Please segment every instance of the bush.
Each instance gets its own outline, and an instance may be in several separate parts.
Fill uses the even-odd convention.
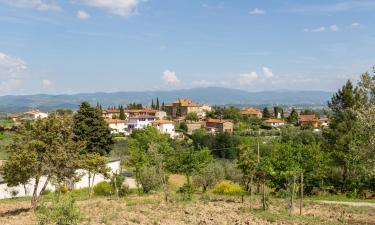
[[[38,223],[40,225],[54,224],[59,225],[78,225],[82,217],[80,211],[75,205],[75,201],[71,196],[67,195],[56,195],[52,202],[50,206],[47,206],[46,203],[41,204],[41,205],[35,213],[37,217]]]
[[[212,191],[216,194],[229,195],[238,195],[243,194],[244,191],[243,190],[239,185],[232,183],[234,182],[228,181],[223,181],[219,183],[214,187],[214,191]]]
[[[64,194],[68,192],[68,189],[66,185],[62,185],[58,186],[58,188],[56,190],[56,192]]]
[[[118,196],[121,197],[122,197],[130,193],[129,187],[125,185],[123,185],[125,178],[122,176],[118,174],[114,174],[112,177],[111,182],[113,192],[116,193],[116,187],[118,191]]]
[[[182,196],[182,199],[185,201],[191,200],[192,198],[193,192],[193,188],[191,184],[187,183],[186,183],[178,190],[178,194],[179,192]]]
[[[103,181],[95,185],[93,188],[94,195],[99,196],[109,196],[114,194],[113,189],[111,183]]]
[[[139,179],[137,181],[141,184],[143,192],[145,193],[149,193],[152,190],[156,190],[160,188],[161,186],[161,179],[160,174],[158,174],[155,167],[145,167],[140,173],[137,179]]]

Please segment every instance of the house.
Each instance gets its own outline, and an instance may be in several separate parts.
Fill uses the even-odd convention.
[[[277,127],[284,126],[285,124],[284,120],[276,119],[268,119],[264,121],[264,125],[265,124],[272,127]]]
[[[106,119],[106,121],[111,129],[112,130],[111,133],[118,134],[118,133],[122,133],[126,135],[128,135],[128,131],[127,133],[128,127],[128,122],[127,120],[113,119]]]
[[[177,117],[185,117],[190,113],[195,113],[197,114],[199,118],[203,118],[206,116],[206,112],[211,111],[211,107],[197,103],[194,102],[188,99],[178,99],[174,102],[166,105],[165,108],[168,116]]]
[[[35,179],[31,179],[25,186],[21,185],[13,187],[8,187],[7,184],[0,174],[0,199],[4,199],[18,197],[32,196],[33,192],[33,188],[35,183]],[[76,189],[88,187],[89,180],[87,171],[82,169],[75,170],[78,176],[79,174],[80,180],[70,184],[72,186],[69,188],[76,188]],[[117,173],[121,173],[120,159],[109,159],[107,165],[111,174]],[[110,181],[100,174],[96,174],[95,176],[94,185],[100,182],[105,181]],[[38,191],[40,191],[47,178],[48,177],[42,176],[40,179],[39,184]],[[47,190],[55,191],[57,189],[53,183],[47,183]]]
[[[319,121],[319,117],[317,115],[313,114],[314,115],[300,115],[298,118],[298,122],[300,126],[311,126],[311,127],[316,129],[320,127]]]
[[[174,137],[178,134],[175,132],[174,121],[166,120],[156,120],[152,122],[152,125],[156,128],[162,133],[165,133],[170,135],[170,137]]]
[[[190,122],[186,124],[188,129],[187,128],[187,132],[188,134],[192,134],[195,130],[198,130],[204,128],[205,126],[204,122]]]
[[[216,119],[208,118],[206,122],[206,129],[207,129],[214,132],[222,132],[220,133],[229,132],[233,132],[233,128],[234,126],[233,122],[229,121],[230,120]]]
[[[141,129],[147,126],[148,126],[152,125],[152,121],[153,123],[156,119],[156,117],[155,116],[143,115],[144,116],[140,115],[139,116],[129,117],[128,120],[128,128],[129,132],[130,132],[135,129]]]
[[[158,118],[159,119],[164,119],[166,116],[166,112],[158,110],[152,109],[125,109],[124,112],[126,118],[140,116],[153,116]],[[117,119],[120,115],[120,110],[118,109],[106,109],[108,110],[103,110],[102,115],[105,118],[112,118],[117,117]]]
[[[33,110],[26,112],[23,113],[10,115],[9,118],[13,120],[14,122],[25,121],[30,121],[38,119],[42,119],[48,117],[48,114],[40,111],[36,109],[33,109]]]
[[[258,118],[262,118],[263,115],[261,110],[256,108],[248,107],[250,108],[245,108],[240,110],[240,114],[244,116],[252,116]]]
[[[319,127],[325,127],[329,125],[329,118],[325,117],[321,118],[319,118]]]

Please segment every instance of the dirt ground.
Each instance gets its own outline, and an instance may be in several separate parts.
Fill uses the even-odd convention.
[[[88,225],[132,225],[136,224],[159,225],[185,225],[189,224],[208,225],[239,225],[282,224],[375,224],[375,212],[374,208],[366,207],[356,207],[341,205],[327,205],[309,202],[306,202],[302,216],[298,216],[299,212],[295,207],[294,216],[290,217],[285,207],[285,201],[278,199],[272,199],[270,203],[270,207],[268,211],[264,212],[260,209],[259,201],[253,201],[253,209],[250,209],[250,200],[245,198],[244,204],[240,198],[211,196],[196,196],[190,203],[176,200],[170,203],[164,203],[160,194],[153,195],[141,196],[133,195],[119,200],[108,198],[96,198],[88,200],[78,201],[77,203],[83,215],[81,224]],[[30,208],[30,202],[25,200],[8,200],[4,201],[0,201],[0,225],[33,225],[37,224],[34,214]]]

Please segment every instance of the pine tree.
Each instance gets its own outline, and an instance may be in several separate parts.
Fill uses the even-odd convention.
[[[294,124],[295,126],[298,122],[298,112],[294,109],[296,108],[292,108],[292,110],[288,118],[288,122]]]
[[[123,105],[120,105],[119,109],[120,111],[119,119],[121,120],[125,120],[126,119],[126,115],[125,114]]]
[[[266,119],[270,118],[271,116],[271,115],[267,107],[266,106],[263,110],[263,118]]]
[[[154,109],[155,109],[155,105],[153,100],[152,98],[151,108]]]
[[[156,103],[156,109],[159,110],[160,109],[159,98],[157,96]]]

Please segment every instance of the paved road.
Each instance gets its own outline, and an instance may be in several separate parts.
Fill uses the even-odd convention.
[[[359,207],[361,206],[374,207],[375,209],[375,203],[365,202],[352,202],[336,201],[329,201],[324,200],[320,201],[317,201],[317,202],[325,204],[335,204],[342,205],[355,206]]]

